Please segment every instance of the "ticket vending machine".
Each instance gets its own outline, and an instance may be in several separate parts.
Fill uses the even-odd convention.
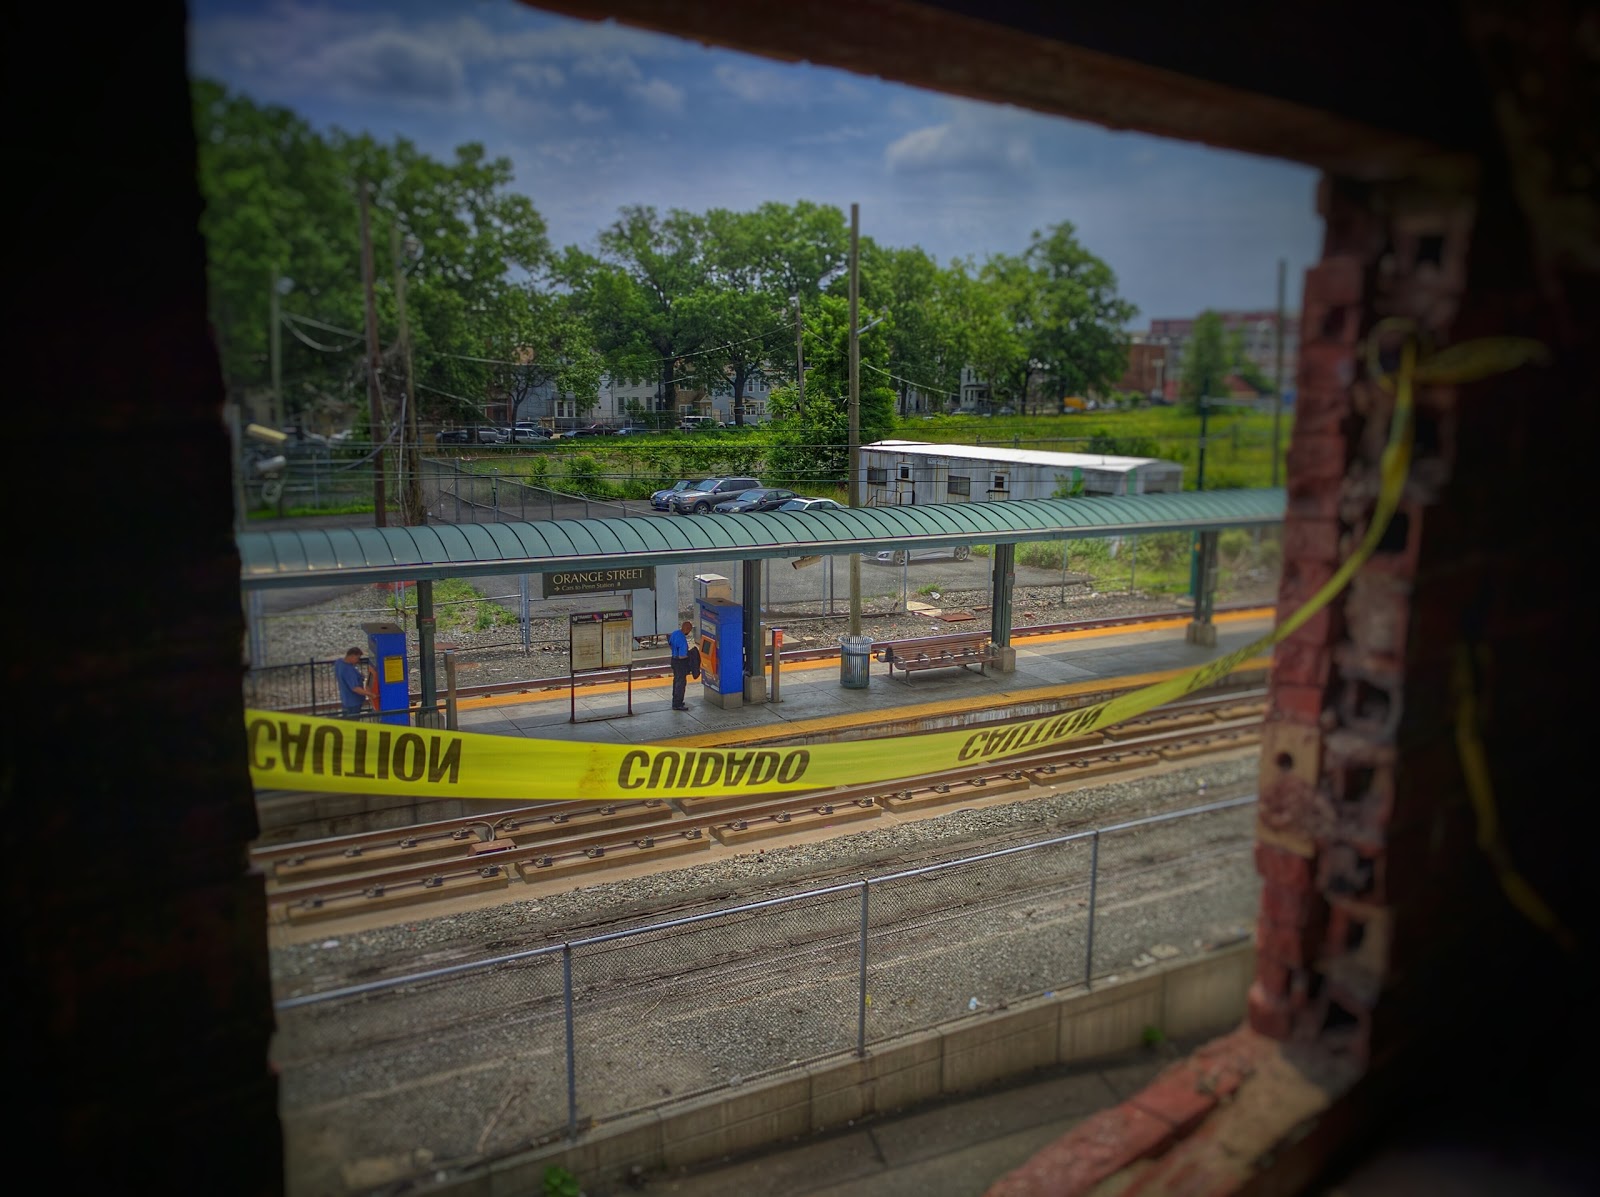
[[[738,603],[726,598],[700,598],[698,602],[698,640],[701,656],[703,698],[708,702],[726,709],[742,706],[745,699],[745,686],[743,648],[743,607]]]
[[[377,701],[373,704],[379,710],[378,722],[403,725],[409,724],[409,710],[410,702],[405,633],[397,624],[386,622],[368,622],[361,625],[368,636],[369,650],[377,686]]]

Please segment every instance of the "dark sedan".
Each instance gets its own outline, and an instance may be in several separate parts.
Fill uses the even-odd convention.
[[[741,492],[732,498],[716,504],[713,509],[716,513],[731,514],[743,514],[752,512],[774,510],[784,503],[796,497],[796,491],[777,488],[753,488]]]

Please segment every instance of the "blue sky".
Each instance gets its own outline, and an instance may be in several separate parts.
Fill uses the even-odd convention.
[[[470,140],[513,162],[517,181],[549,224],[552,244],[589,246],[624,204],[745,210],[770,201],[860,205],[861,231],[883,245],[921,247],[940,261],[1022,251],[1031,231],[1069,220],[1084,245],[1111,265],[1123,295],[1139,307],[1134,329],[1153,318],[1191,316],[1204,309],[1273,308],[1279,258],[1288,262],[1287,304],[1297,310],[1304,271],[1318,256],[1322,228],[1314,209],[1316,174],[1307,168],[953,97],[827,68],[773,61],[619,26],[546,14],[514,1],[190,0],[190,69],[256,99],[292,107],[315,126],[406,137],[439,158]]]

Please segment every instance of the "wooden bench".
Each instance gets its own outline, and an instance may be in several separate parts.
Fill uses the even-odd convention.
[[[909,684],[909,674],[918,670],[959,666],[966,668],[977,666],[979,672],[986,675],[986,665],[996,659],[995,648],[987,631],[974,631],[874,643],[873,648],[876,659],[887,665],[891,679],[896,669],[903,671]]]

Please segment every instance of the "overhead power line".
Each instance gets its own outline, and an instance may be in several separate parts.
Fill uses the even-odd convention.
[[[312,318],[301,316],[288,312],[280,312],[283,320],[304,324],[341,335],[359,339],[365,335],[360,332],[343,328]]]
[[[354,336],[346,344],[336,346],[323,344],[310,337],[292,324],[284,325],[294,337],[309,347],[322,352],[342,352],[346,351],[359,340],[359,336]]]

